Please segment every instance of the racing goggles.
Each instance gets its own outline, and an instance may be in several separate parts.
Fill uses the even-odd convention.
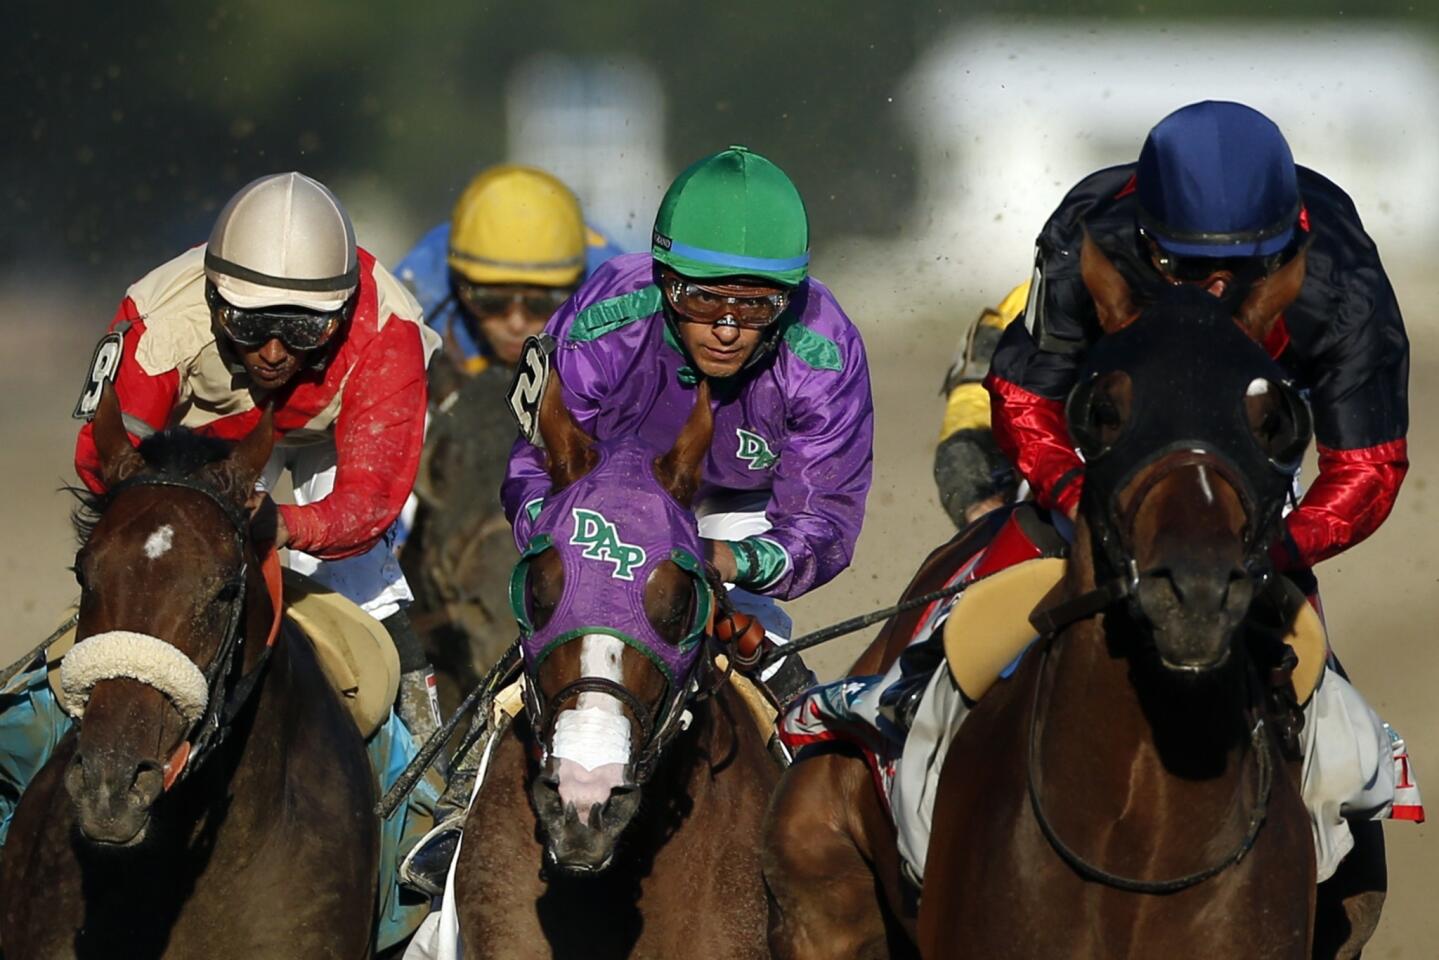
[[[1141,230],[1140,235],[1146,242],[1151,261],[1164,278],[1173,283],[1201,283],[1218,273],[1228,273],[1238,279],[1252,282],[1274,273],[1290,259],[1297,250],[1297,244],[1267,256],[1211,257],[1177,255],[1165,250],[1157,241]]]
[[[214,318],[229,339],[241,347],[256,348],[278,338],[291,351],[306,351],[316,349],[328,342],[348,314],[348,304],[334,311],[315,311],[302,308],[281,306],[250,309],[238,307],[225,300],[211,284],[207,284],[206,297]]]
[[[746,329],[764,329],[774,322],[787,307],[789,300],[789,292],[752,297],[729,296],[692,282],[675,279],[669,282],[668,291],[671,304],[682,319],[700,323],[714,323],[725,318]]]
[[[569,288],[527,288],[516,289],[510,286],[488,286],[464,282],[456,283],[456,291],[458,298],[475,317],[488,317],[507,314],[514,305],[518,305],[535,318],[548,319],[574,292]]]

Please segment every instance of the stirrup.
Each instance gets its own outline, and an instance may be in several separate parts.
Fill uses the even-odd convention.
[[[399,880],[402,886],[432,898],[443,896],[451,864],[457,852],[462,833],[466,811],[461,810],[452,814],[437,824],[418,841],[404,857],[399,867]]]

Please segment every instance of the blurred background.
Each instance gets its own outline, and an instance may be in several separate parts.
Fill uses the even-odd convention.
[[[1278,121],[1299,160],[1347,188],[1380,249],[1404,307],[1413,346],[1411,472],[1395,514],[1375,538],[1320,568],[1333,639],[1361,690],[1409,740],[1416,767],[1439,804],[1439,601],[1433,557],[1439,351],[1433,264],[1439,233],[1439,4],[1420,2],[1110,0],[962,3],[759,0],[679,4],[634,0],[585,5],[514,0],[389,3],[49,4],[7,3],[0,128],[9,131],[0,159],[0,450],[0,500],[7,508],[0,655],[37,643],[74,591],[66,496],[76,423],[69,419],[92,348],[131,281],[207,235],[214,214],[235,189],[262,173],[298,168],[333,187],[352,213],[361,243],[392,265],[426,229],[442,220],[474,171],[505,159],[547,167],[576,189],[590,219],[632,250],[645,248],[654,210],[667,182],[692,159],[737,142],[769,155],[794,177],[811,211],[815,274],[833,287],[869,344],[879,425],[869,517],[852,570],[792,608],[800,631],[892,601],[926,552],[950,534],[930,474],[944,372],[971,319],[1029,273],[1034,235],[1071,183],[1097,167],[1134,159],[1147,129],[1173,108],[1200,98],[1242,99]],[[1439,846],[1430,827],[1402,824],[1390,828],[1391,904],[1368,957],[1439,957],[1439,918],[1432,909]],[[821,676],[834,676],[857,651],[858,638],[814,657]]]

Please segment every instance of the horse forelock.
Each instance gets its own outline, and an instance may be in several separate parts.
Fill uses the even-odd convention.
[[[197,433],[183,427],[172,427],[145,438],[137,449],[147,465],[143,475],[171,478],[191,478],[204,467],[223,461],[234,448],[233,442]],[[88,542],[96,526],[113,500],[112,491],[94,492],[85,487],[72,485],[63,488],[77,500],[70,519],[80,546]],[[248,492],[233,488],[233,478],[223,470],[206,479],[220,498],[237,501]]]

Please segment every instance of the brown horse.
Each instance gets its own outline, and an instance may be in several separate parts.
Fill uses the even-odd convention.
[[[1090,464],[1065,587],[1071,602],[1043,654],[1028,656],[1012,679],[995,684],[959,727],[944,764],[921,894],[908,889],[900,877],[894,830],[859,759],[835,751],[795,764],[777,792],[768,826],[766,872],[774,898],[772,945],[779,958],[908,955],[1010,957],[1210,956],[1309,957],[1313,922],[1313,849],[1292,756],[1284,756],[1273,730],[1289,713],[1272,714],[1248,645],[1234,638],[1255,625],[1249,609],[1264,543],[1272,536],[1284,493],[1281,478],[1309,437],[1301,404],[1277,382],[1283,377],[1212,301],[1175,291],[1091,351],[1100,367],[1071,400],[1071,428]],[[853,672],[875,673],[892,663],[914,632],[912,623],[892,624],[861,657]],[[973,550],[965,537],[930,556],[908,593],[933,589]],[[1335,956],[1334,945],[1315,945],[1315,956]]]
[[[762,815],[779,770],[754,719],[733,686],[715,674],[709,653],[700,653],[690,678],[664,676],[656,658],[602,628],[550,644],[538,668],[527,662],[528,708],[498,744],[468,819],[454,879],[466,953],[514,958],[706,957],[766,957],[766,904],[758,852]],[[665,644],[682,644],[685,633],[706,628],[695,607],[702,582],[673,559],[657,564],[644,588],[643,615]],[[596,469],[596,445],[569,416],[553,383],[542,406],[541,422],[555,498]],[[713,429],[708,387],[697,389],[696,407],[674,448],[649,466],[662,488],[686,511],[695,493]],[[545,630],[578,570],[549,548],[535,555],[515,584],[524,614],[536,630]],[[573,729],[585,713],[620,722],[620,755],[631,759],[585,769],[560,754],[558,728]],[[585,624],[610,623],[600,595],[577,595],[571,602]]]
[[[375,787],[363,743],[304,637],[286,632],[276,644],[278,580],[271,584],[249,535],[246,501],[274,443],[269,415],[236,447],[179,430],[156,435],[135,450],[130,444],[112,391],[107,389],[94,423],[108,494],[90,499],[75,570],[82,589],[76,645],[64,664],[68,710],[84,716],[22,796],[0,867],[0,940],[8,958],[142,958],[367,957],[371,951],[378,853]],[[87,657],[93,676],[76,690],[70,687]]]

